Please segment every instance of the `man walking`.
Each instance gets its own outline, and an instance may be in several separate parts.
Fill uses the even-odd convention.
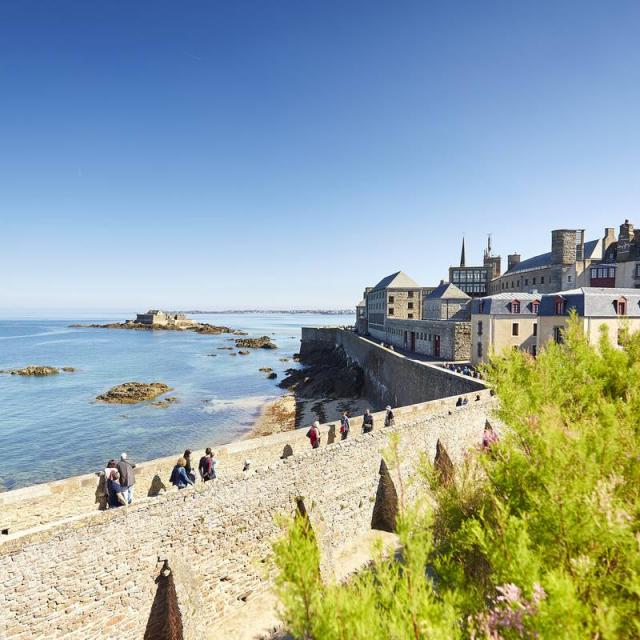
[[[123,493],[128,504],[131,504],[133,500],[135,479],[134,471],[133,470],[136,465],[131,463],[128,459],[127,453],[123,452],[117,465],[117,469],[119,473],[120,479],[119,483],[123,490]]]

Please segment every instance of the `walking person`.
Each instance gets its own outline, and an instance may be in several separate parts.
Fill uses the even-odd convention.
[[[117,508],[123,506],[127,506],[127,502],[124,493],[124,489],[119,482],[120,477],[117,469],[111,469],[109,479],[107,484],[109,495],[108,502],[110,508]]]
[[[387,406],[386,409],[386,413],[385,417],[384,424],[385,427],[389,427],[394,426],[395,423],[393,411],[392,412],[391,406]]]
[[[185,457],[180,457],[173,469],[169,481],[180,490],[190,485],[194,485],[194,482],[187,473],[185,468],[186,462]]]
[[[319,448],[320,444],[320,439],[319,422],[315,421],[310,428],[306,435],[310,438],[310,443],[313,449]]]
[[[346,440],[348,436],[350,428],[349,416],[347,411],[344,411],[341,418],[341,424],[340,428],[341,440]]]
[[[192,482],[193,485],[196,480],[196,476],[192,468],[191,459],[192,450],[186,449],[183,456],[185,460],[185,470]]]
[[[134,471],[133,470],[136,465],[131,463],[128,459],[127,453],[123,452],[117,465],[117,469],[120,477],[120,485],[123,487],[125,496],[128,504],[131,504],[133,500],[135,479]]]

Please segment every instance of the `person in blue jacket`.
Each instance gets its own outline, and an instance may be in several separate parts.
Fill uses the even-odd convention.
[[[180,457],[173,469],[170,478],[170,483],[178,487],[178,489],[182,489],[189,485],[193,485],[194,483],[185,470],[186,461],[184,457]]]

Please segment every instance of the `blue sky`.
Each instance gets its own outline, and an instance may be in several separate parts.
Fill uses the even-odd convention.
[[[458,259],[462,234],[466,236],[468,262],[479,262],[489,231],[505,265],[507,252],[519,251],[524,257],[549,250],[551,228],[584,226],[590,239],[627,218],[640,222],[640,2],[350,2],[346,1],[118,2],[8,0],[0,4],[0,252],[0,310],[41,309],[131,310],[148,308],[352,307],[365,286],[400,268],[425,285],[437,283]]]

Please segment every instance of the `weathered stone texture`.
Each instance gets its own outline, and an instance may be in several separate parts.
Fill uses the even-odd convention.
[[[227,477],[178,492],[174,490],[153,498],[144,498],[130,507],[87,514],[0,542],[0,637],[13,640],[61,638],[76,640],[143,638],[157,589],[155,581],[166,560],[171,568],[187,640],[206,637],[207,627],[238,610],[269,587],[271,543],[280,534],[275,515],[295,513],[297,497],[303,499],[319,544],[325,567],[331,565],[334,551],[370,529],[382,455],[389,432],[399,432],[400,469],[390,472],[395,482],[397,471],[405,477],[413,473],[422,451],[434,456],[437,438],[443,440],[454,463],[468,447],[479,443],[492,400],[484,400],[456,409],[455,399],[434,403],[437,413],[396,413],[397,426],[362,435],[353,427],[354,437],[314,450],[297,443],[305,434],[283,434],[264,445],[264,458],[255,442],[233,453],[239,457],[251,450],[251,459],[260,461],[253,472]],[[295,455],[281,459],[283,443],[288,435]]]

